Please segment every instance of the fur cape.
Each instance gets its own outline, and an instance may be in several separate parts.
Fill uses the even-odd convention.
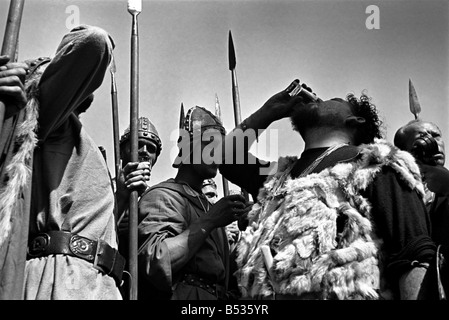
[[[37,139],[36,132],[38,121],[39,104],[38,101],[38,86],[40,77],[26,83],[26,90],[28,102],[20,116],[22,116],[21,121],[17,124],[16,135],[11,147],[15,150],[10,162],[6,164],[5,171],[5,181],[1,181],[0,196],[0,249],[6,243],[12,229],[12,222],[14,218],[14,213],[17,208],[19,198],[24,197],[23,192],[23,188],[31,183],[31,178],[33,151],[37,144]]]
[[[259,192],[258,200],[249,214],[250,226],[243,232],[237,248],[238,252],[237,260],[238,270],[236,274],[243,297],[267,297],[275,294],[299,296],[306,294],[311,294],[318,299],[370,299],[389,298],[389,293],[382,275],[382,266],[381,239],[376,238],[370,214],[371,206],[368,200],[360,195],[360,191],[365,189],[385,165],[394,169],[410,188],[416,190],[420,196],[424,195],[419,168],[411,155],[396,148],[384,140],[376,140],[374,144],[361,146],[361,155],[355,162],[339,163],[318,173],[313,173],[301,178],[293,179],[288,175],[289,169],[296,161],[296,157],[280,158],[278,172],[267,180]],[[274,262],[268,271],[262,250],[265,245],[269,247]],[[337,234],[337,219],[343,215],[346,221],[342,232]]]

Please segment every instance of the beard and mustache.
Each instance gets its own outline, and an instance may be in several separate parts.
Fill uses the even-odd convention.
[[[298,132],[304,137],[305,132],[311,129],[318,128],[340,128],[344,125],[344,121],[340,112],[336,109],[330,106],[326,106],[326,104],[319,105],[315,103],[311,103],[300,107],[295,110],[291,116],[290,120],[294,130]]]

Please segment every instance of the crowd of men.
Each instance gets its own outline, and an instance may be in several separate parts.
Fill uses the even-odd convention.
[[[0,57],[0,96],[7,106],[0,139],[1,162],[0,217],[0,299],[127,299],[128,212],[129,193],[138,191],[138,299],[209,300],[267,299],[338,300],[418,299],[431,300],[445,299],[448,277],[444,256],[448,257],[449,172],[445,167],[445,151],[440,129],[434,124],[420,119],[413,120],[398,129],[393,144],[385,139],[376,107],[369,96],[351,94],[325,101],[294,94],[292,85],[270,97],[260,108],[230,132],[226,132],[219,118],[204,107],[192,106],[180,120],[179,153],[172,166],[178,170],[175,176],[156,184],[151,183],[150,175],[162,150],[162,143],[155,125],[145,116],[138,120],[138,162],[132,162],[130,155],[130,129],[126,130],[120,141],[122,171],[112,179],[99,148],[83,127],[79,114],[87,111],[111,61],[115,42],[107,32],[97,27],[82,25],[65,35],[52,58],[47,57],[13,63],[5,56]],[[294,129],[305,142],[301,157],[281,157],[274,163],[256,158],[249,150],[258,133],[284,117],[290,119]],[[239,192],[219,198],[214,181],[218,171],[228,180],[252,196],[252,201]],[[221,159],[199,157],[216,140],[222,150]],[[243,163],[237,161],[236,139],[245,140]]]

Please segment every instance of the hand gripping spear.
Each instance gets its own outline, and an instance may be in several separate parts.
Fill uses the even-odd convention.
[[[221,110],[217,94],[215,94],[215,114],[220,121],[222,121],[221,116]],[[229,194],[229,187],[228,180],[223,176],[222,175],[223,192],[224,196],[228,196]]]
[[[131,162],[138,162],[138,116],[139,88],[138,59],[139,61],[138,24],[137,17],[141,11],[142,5],[142,0],[128,0],[128,11],[132,16],[131,50],[131,81],[130,117],[130,131],[131,153]],[[129,220],[129,268],[131,279],[129,296],[130,300],[137,300],[137,252],[138,248],[137,239],[138,194],[137,191],[132,191],[130,195]]]
[[[233,41],[231,31],[229,31],[228,48],[229,68],[231,72],[232,88],[232,92],[234,111],[235,127],[241,123],[241,116],[240,103],[238,87],[235,66],[236,68],[236,59]],[[242,194],[245,198],[248,203],[249,197],[247,191],[243,189],[241,189]]]
[[[16,56],[17,50],[20,27],[24,4],[24,0],[11,0],[9,10],[6,26],[5,33],[2,46],[1,55],[7,55],[11,60],[9,61],[14,61]],[[0,136],[2,131],[3,127],[5,112],[5,104],[0,100]]]

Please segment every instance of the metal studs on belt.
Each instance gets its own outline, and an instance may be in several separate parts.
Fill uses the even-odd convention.
[[[94,242],[91,240],[75,235],[73,235],[70,240],[70,244],[69,245],[70,249],[73,253],[74,254],[79,257],[90,260],[94,259],[93,250],[93,246]]]
[[[48,246],[49,245],[50,237],[48,234],[44,233],[40,234],[38,234],[31,242],[28,248],[28,254],[33,257],[38,256],[44,252]]]

